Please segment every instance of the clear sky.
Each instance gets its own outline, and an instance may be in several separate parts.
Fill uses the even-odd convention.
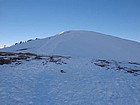
[[[0,0],[0,46],[13,44],[16,42],[28,40],[28,39],[43,38],[53,35],[62,31],[73,30],[87,30],[94,31],[111,35],[127,39],[138,41],[140,42],[140,0]]]

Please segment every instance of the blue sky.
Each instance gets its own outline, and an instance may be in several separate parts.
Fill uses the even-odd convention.
[[[24,41],[29,39],[42,38],[53,35],[62,31],[73,30],[87,30],[94,31],[111,35],[127,39],[138,41],[140,42],[140,0],[0,0],[0,46],[14,44],[15,42]]]

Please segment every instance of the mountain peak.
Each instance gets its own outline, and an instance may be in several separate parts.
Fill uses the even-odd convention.
[[[70,33],[73,34],[86,33],[93,33],[91,34],[95,33],[99,33],[97,32],[85,30],[69,30],[67,31],[63,31],[58,34],[61,35],[62,35]]]

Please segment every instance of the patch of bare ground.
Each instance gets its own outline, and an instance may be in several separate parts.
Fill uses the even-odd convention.
[[[23,53],[19,52],[21,53],[7,52],[0,52],[0,65],[6,64],[10,64],[14,62],[16,63],[14,64],[23,64],[18,62],[20,61],[24,61],[37,60],[45,60],[47,62],[52,62],[53,63],[62,65],[63,64],[68,64],[61,59],[69,59],[70,57],[61,56],[57,55],[50,55],[52,56],[46,55],[46,56],[34,54],[32,53]]]

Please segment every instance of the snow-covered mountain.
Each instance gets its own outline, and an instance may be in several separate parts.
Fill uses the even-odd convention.
[[[136,61],[140,61],[140,43],[119,38],[111,36],[98,33],[90,31],[68,31],[61,33],[52,37],[47,38],[38,40],[30,41],[29,42],[16,45],[13,46],[9,48],[3,49],[2,51],[26,52],[30,52],[39,54],[52,55],[62,55],[69,56],[86,57],[90,57],[104,59],[108,59],[112,60],[117,59],[115,60]]]
[[[17,44],[12,46],[8,48],[0,49],[0,105],[140,105],[140,47],[140,43],[111,36],[95,32],[89,31],[66,31],[51,37],[43,39],[30,40],[25,43]]]

